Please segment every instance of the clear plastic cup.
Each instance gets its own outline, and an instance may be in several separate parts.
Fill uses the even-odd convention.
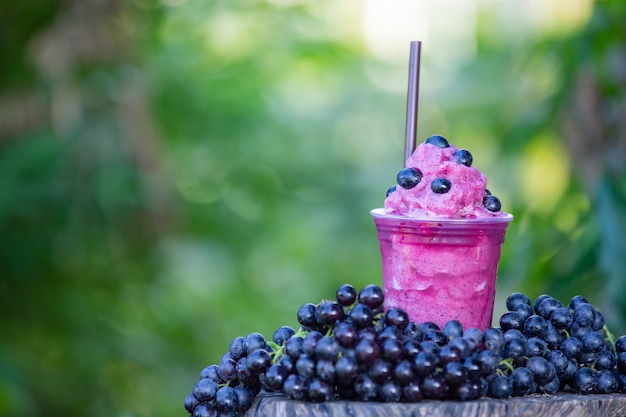
[[[441,327],[451,319],[458,319],[465,329],[473,327],[483,330],[491,326],[493,313],[498,266],[507,227],[514,217],[510,213],[506,216],[472,219],[440,219],[436,218],[420,219],[385,214],[383,209],[371,210],[377,229],[382,259],[383,284],[386,308],[399,307],[405,310],[413,321],[418,323],[433,322]]]

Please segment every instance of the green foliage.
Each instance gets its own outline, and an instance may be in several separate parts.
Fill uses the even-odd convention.
[[[76,63],[60,79],[37,71],[22,50],[22,59],[10,61],[3,47],[0,63],[0,105],[13,86],[45,107],[50,119],[45,124],[0,124],[0,314],[3,319],[0,340],[0,415],[69,415],[116,416],[183,415],[182,403],[204,365],[217,362],[232,338],[257,330],[269,337],[280,325],[296,325],[295,312],[301,304],[330,297],[344,281],[359,287],[381,281],[378,245],[369,210],[382,205],[385,192],[402,164],[405,95],[375,86],[373,74],[396,74],[396,68],[369,55],[352,21],[340,21],[327,11],[331,2],[295,2],[290,6],[251,2],[188,1],[136,2],[114,13],[114,22],[127,31],[127,49]],[[626,200],[623,164],[585,165],[563,129],[564,115],[576,107],[576,84],[582,68],[592,68],[608,113],[593,114],[594,120],[616,132],[615,113],[625,98],[613,60],[623,49],[624,5],[618,0],[597,2],[590,24],[574,33],[528,37],[503,36],[487,14],[480,21],[476,58],[448,71],[445,85],[422,88],[419,137],[438,132],[473,152],[476,166],[488,174],[490,188],[516,218],[509,229],[500,268],[499,297],[518,290],[535,296],[546,291],[564,300],[580,292],[606,311],[615,333],[624,333],[623,274]],[[64,5],[25,2],[22,11],[30,24],[8,31],[21,50],[53,24]],[[421,83],[438,74],[436,66],[425,59]]]

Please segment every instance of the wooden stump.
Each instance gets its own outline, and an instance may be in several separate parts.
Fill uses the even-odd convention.
[[[555,395],[533,395],[500,400],[492,399],[483,399],[466,402],[425,400],[419,403],[392,403],[341,401],[334,401],[322,403],[314,403],[291,400],[281,395],[262,395],[258,397],[245,417],[412,417],[571,417],[626,417],[626,394],[584,395],[577,395],[569,393],[559,393]]]

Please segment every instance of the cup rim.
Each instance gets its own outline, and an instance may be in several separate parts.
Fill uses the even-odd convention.
[[[385,219],[409,222],[421,223],[426,222],[433,223],[431,222],[454,224],[492,224],[507,223],[511,222],[514,218],[513,214],[502,212],[506,215],[495,217],[485,217],[463,218],[454,218],[435,216],[411,217],[395,214],[386,213],[384,208],[377,208],[370,211],[370,214],[376,219]]]

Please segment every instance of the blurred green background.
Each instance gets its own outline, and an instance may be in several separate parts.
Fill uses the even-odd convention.
[[[338,286],[346,281],[358,287],[381,282],[378,244],[369,210],[382,205],[385,192],[402,166],[409,40],[422,39],[419,138],[438,132],[473,153],[476,166],[487,174],[490,188],[516,218],[509,230],[501,261],[496,315],[503,311],[503,300],[511,291],[524,291],[533,297],[547,292],[565,301],[580,293],[603,310],[614,333],[626,334],[626,36],[626,4],[621,0],[563,0],[511,2],[484,0],[334,2],[329,0],[216,1],[196,0],[24,0],[0,4],[0,416],[120,416],[185,415],[182,403],[204,366],[217,362],[232,338],[257,330],[268,337],[280,325],[296,326],[295,313],[301,304],[331,297]]]

